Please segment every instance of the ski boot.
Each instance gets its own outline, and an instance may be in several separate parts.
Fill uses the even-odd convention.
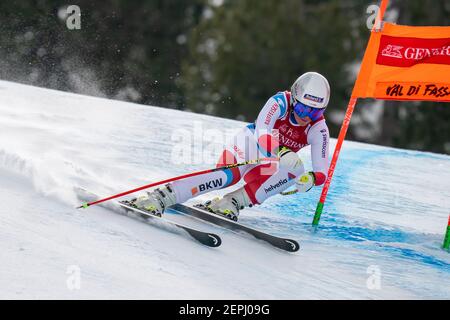
[[[168,184],[161,188],[158,188],[150,192],[147,192],[147,195],[136,198],[130,201],[130,205],[138,209],[148,212],[153,215],[161,217],[165,210],[176,203],[176,198],[175,194],[169,184]],[[144,215],[140,215],[144,218],[149,218]]]
[[[201,208],[210,212],[224,217],[229,219],[233,221],[238,221],[239,211],[247,207],[252,207],[253,205],[250,200],[246,192],[243,187],[239,189],[226,195],[222,199],[218,198],[215,198],[206,202],[205,204],[196,205],[196,207]]]

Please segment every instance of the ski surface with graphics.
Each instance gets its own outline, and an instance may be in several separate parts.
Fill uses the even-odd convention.
[[[200,219],[233,231],[243,231],[253,236],[258,239],[266,242],[277,248],[290,252],[297,252],[300,248],[299,243],[295,240],[277,237],[244,225],[226,218],[220,216],[194,206],[189,206],[181,204],[175,204],[169,208],[172,209],[183,214]]]
[[[157,216],[146,211],[130,206],[128,201],[111,201],[107,204],[101,206],[114,211],[119,211],[123,209],[128,212],[139,215],[147,219],[150,219],[157,223],[151,225],[162,227],[165,229],[176,231],[182,230],[188,234],[203,245],[211,247],[219,247],[222,242],[221,238],[215,234],[202,231],[174,222],[159,216]],[[95,194],[82,188],[76,188],[77,194],[81,200],[89,200],[98,199],[99,197]]]

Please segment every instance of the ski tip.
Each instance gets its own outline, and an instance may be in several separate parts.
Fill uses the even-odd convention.
[[[286,250],[290,252],[297,252],[300,248],[300,246],[298,242],[294,240],[290,239],[285,239],[286,246]]]
[[[218,247],[222,244],[222,240],[221,239],[218,235],[211,233],[207,233],[188,228],[188,229],[184,228],[191,236],[202,244],[209,247]]]
[[[209,242],[209,246],[214,247],[218,247],[222,244],[222,240],[221,239],[218,235],[212,234],[208,234],[208,238],[209,237],[211,241]]]

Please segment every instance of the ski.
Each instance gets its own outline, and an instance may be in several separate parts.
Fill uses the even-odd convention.
[[[243,231],[278,248],[290,252],[294,252],[298,251],[300,247],[299,243],[295,240],[277,237],[261,231],[246,226],[237,222],[231,220],[209,212],[200,208],[198,208],[181,204],[177,204],[169,208],[187,215],[192,216],[197,218],[234,231]]]
[[[112,205],[113,204],[117,206],[105,205],[102,207],[112,210],[116,209],[118,205],[121,209],[122,208],[128,212],[131,212],[159,222],[163,222],[163,225],[172,226],[178,229],[184,230],[186,232],[193,238],[202,244],[206,246],[213,247],[219,247],[222,243],[221,239],[218,235],[198,230],[166,219],[162,217],[157,216],[143,210],[138,209],[128,205],[128,204],[121,201],[111,201]],[[98,196],[87,190],[80,188],[76,188],[78,196],[87,199],[86,194],[90,199],[94,198],[98,199]],[[159,224],[151,224],[157,226]]]

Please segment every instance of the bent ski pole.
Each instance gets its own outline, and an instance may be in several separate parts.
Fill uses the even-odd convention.
[[[297,189],[293,190],[284,192],[280,192],[281,195],[286,196],[293,195],[299,192]]]
[[[259,159],[246,161],[241,163],[227,165],[225,166],[199,171],[188,174],[183,175],[160,181],[143,186],[127,191],[111,196],[106,198],[91,202],[86,203],[76,208],[78,209],[85,208],[110,200],[117,198],[139,191],[159,185],[187,178],[217,171],[231,169],[242,166],[252,164],[256,164],[260,163],[264,161],[275,161],[277,158],[261,158]]]

